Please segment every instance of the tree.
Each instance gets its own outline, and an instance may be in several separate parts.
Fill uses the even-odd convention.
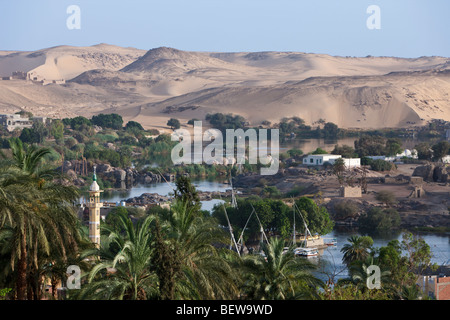
[[[391,230],[396,229],[400,226],[401,220],[399,213],[394,209],[390,208],[390,209],[383,210],[377,207],[371,207],[369,211],[361,216],[358,221],[359,225],[362,230],[381,232],[385,232]]]
[[[120,115],[112,113],[113,114],[101,114],[93,116],[91,120],[92,124],[106,128],[116,129],[117,130],[122,129],[123,121],[122,117]]]
[[[167,235],[167,240],[172,242],[177,247],[178,256],[181,262],[181,274],[177,282],[176,287],[175,295],[177,299],[234,299],[238,297],[237,280],[238,276],[232,268],[222,252],[218,247],[227,245],[229,238],[219,226],[215,219],[201,215],[194,207],[189,207],[186,202],[175,200],[171,206],[171,210],[168,216],[161,217],[162,233]]]
[[[199,119],[195,118],[192,119],[187,122],[188,125],[190,125],[194,126],[195,121],[201,121]]]
[[[30,296],[30,292],[27,274],[33,270],[38,269],[38,253],[42,252],[48,256],[52,247],[59,251],[63,260],[67,261],[67,254],[66,245],[77,249],[77,242],[80,238],[77,220],[74,210],[73,203],[79,195],[73,186],[63,186],[55,183],[55,174],[53,170],[41,167],[41,162],[44,156],[49,153],[49,149],[33,146],[25,149],[19,139],[10,139],[12,158],[6,160],[2,165],[2,174],[0,178],[0,203],[0,228],[4,227],[8,228],[11,240],[15,244],[11,248],[11,266],[16,278],[16,298],[22,300]],[[49,242],[50,238],[53,242],[51,247]]]
[[[201,205],[200,198],[197,191],[195,187],[191,182],[189,177],[183,176],[179,176],[176,181],[176,188],[174,191],[174,198],[187,204],[189,208],[195,208],[197,211],[201,209]]]
[[[126,130],[144,130],[144,129],[141,124],[135,121],[128,121],[128,122],[125,127]]]
[[[434,160],[438,161],[442,161],[442,158],[448,154],[450,150],[450,143],[446,141],[442,141],[432,146]]]
[[[181,263],[178,246],[176,242],[166,242],[161,235],[161,228],[158,219],[156,219],[155,234],[155,251],[153,255],[152,262],[155,267],[155,271],[159,280],[159,286],[160,296],[162,300],[173,300],[175,297],[176,284],[178,279],[181,274]]]
[[[178,119],[170,118],[168,122],[167,121],[167,125],[171,127],[172,130],[175,130],[180,128],[181,126],[180,121]]]
[[[423,142],[416,145],[415,148],[417,151],[417,153],[418,159],[423,160],[431,160],[433,156],[433,151],[431,147],[428,143],[424,142]]]
[[[309,297],[310,298],[316,288],[323,287],[323,283],[312,275],[313,265],[306,260],[296,258],[291,247],[287,252],[284,252],[284,240],[273,237],[269,243],[264,243],[262,248],[264,255],[249,255],[244,257],[242,263],[241,267],[244,273],[244,285],[243,290],[249,299],[256,299],[279,300],[296,299]]]
[[[377,200],[383,203],[388,206],[390,206],[396,202],[396,198],[394,193],[390,191],[386,190],[380,190],[376,196],[376,200]]]
[[[357,156],[356,152],[355,152],[354,148],[351,147],[346,145],[338,146],[340,145],[335,145],[334,149],[330,153],[336,155],[340,155],[344,158],[356,158]]]
[[[69,126],[74,130],[79,131],[81,127],[88,127],[92,126],[92,121],[82,116],[76,116],[78,117],[70,118],[64,118],[62,121],[64,125]]]
[[[40,141],[38,134],[33,129],[29,128],[23,128],[19,138],[22,142],[31,144],[35,143],[39,143]]]
[[[342,261],[349,267],[353,262],[358,261],[363,261],[369,257],[370,251],[373,244],[373,239],[368,236],[352,236],[346,240],[350,243],[344,245],[340,251],[344,254]]]
[[[303,156],[303,151],[299,149],[291,149],[286,152],[288,153],[290,157],[297,158],[299,158],[302,154]]]
[[[34,136],[35,134],[38,143],[43,143],[45,139],[45,137],[47,137],[49,133],[49,131],[45,126],[43,122],[39,121],[33,121],[32,129],[34,132]]]
[[[370,164],[371,170],[376,171],[389,171],[395,168],[395,164],[392,163],[381,159],[378,159],[370,161]]]
[[[343,175],[345,171],[346,167],[343,158],[340,158],[336,159],[332,167],[332,170],[338,179],[340,185],[342,186],[343,182]]]
[[[312,199],[306,197],[302,197],[295,201],[295,205],[302,214],[303,217],[308,228],[312,234],[316,233],[321,235],[329,233],[333,228],[334,224],[330,217],[328,212],[324,206],[319,207]]]
[[[389,156],[394,156],[401,153],[402,151],[402,144],[400,140],[396,138],[388,138],[386,142],[386,155]]]
[[[339,202],[334,205],[335,217],[335,219],[345,219],[349,217],[355,217],[359,211],[358,207],[355,202],[354,202],[350,200],[344,200]]]
[[[103,231],[108,237],[106,241],[102,241],[101,248],[93,252],[102,259],[95,265],[87,276],[88,283],[83,286],[78,293],[74,293],[74,299],[115,300],[145,300],[158,297],[158,285],[157,276],[151,266],[153,250],[152,241],[152,232],[150,225],[154,220],[154,216],[148,216],[145,220],[141,221],[135,226],[129,217],[120,216],[121,228],[125,231],[122,233],[117,233],[105,226],[103,227]]]
[[[338,135],[340,130],[339,129],[337,125],[331,122],[326,122],[328,123],[325,123],[323,130],[324,137],[327,138],[336,138]]]
[[[360,138],[354,142],[355,146],[355,150],[359,157],[371,156],[384,155],[386,154],[386,139],[381,136],[369,136],[365,135]]]
[[[311,153],[311,154],[315,155],[322,154],[328,154],[328,152],[319,147],[316,149],[316,150]]]
[[[62,121],[58,119],[54,119],[51,124],[50,127],[50,135],[54,137],[57,140],[63,139],[64,133],[64,125]]]

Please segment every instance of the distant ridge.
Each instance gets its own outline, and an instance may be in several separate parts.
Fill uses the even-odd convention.
[[[179,118],[183,124],[192,118],[204,119],[207,114],[216,112],[241,114],[253,125],[257,126],[264,122],[278,123],[282,118],[298,116],[311,125],[321,119],[332,122],[343,128],[362,128],[407,127],[423,124],[432,119],[450,120],[450,59],[445,57],[400,58],[394,57],[344,57],[313,53],[268,51],[260,52],[203,52],[185,51],[168,47],[160,47],[147,50],[122,47],[102,43],[87,47],[59,46],[33,51],[0,51],[0,75],[8,79],[12,72],[19,71],[32,78],[46,79],[45,86],[38,81],[12,80],[0,80],[0,112],[29,111],[33,114],[58,118],[82,115],[87,117],[100,113],[119,113],[127,120],[140,121],[145,127],[169,130],[166,125],[169,117]]]

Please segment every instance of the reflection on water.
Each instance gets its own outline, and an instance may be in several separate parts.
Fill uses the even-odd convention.
[[[340,251],[344,245],[348,243],[347,239],[354,235],[362,236],[357,231],[340,230],[336,229],[329,234],[325,235],[324,238],[334,238],[338,241],[336,246],[331,246],[325,249],[319,251],[320,256],[315,258],[318,268],[316,275],[324,281],[328,280],[328,274],[332,274],[336,275],[335,280],[349,276],[345,265],[342,263],[343,253]],[[450,233],[442,234],[423,233],[417,235],[424,239],[426,243],[430,246],[432,254],[431,262],[440,265],[450,263]],[[374,241],[374,247],[380,247],[385,246],[392,240],[396,239],[402,241],[402,233],[394,233],[389,235],[371,235]],[[308,258],[309,261],[314,261],[314,259]]]
[[[174,182],[162,182],[158,183],[154,183],[143,185],[138,185],[130,189],[105,191],[102,195],[102,200],[110,202],[119,202],[131,198],[140,196],[144,193],[156,193],[162,196],[170,196],[176,187]],[[224,192],[228,189],[230,189],[230,185],[223,182],[210,180],[193,180],[192,182],[198,191],[203,191],[208,192],[219,191]],[[217,199],[206,201],[202,201],[202,210],[211,210],[215,204],[219,203],[223,200]]]
[[[330,239],[337,239],[337,244],[321,250],[319,250],[319,257],[314,257],[304,258],[318,265],[318,270],[315,275],[324,281],[327,281],[330,274],[335,275],[334,281],[347,277],[348,273],[345,266],[342,262],[343,254],[340,250],[346,244],[349,237],[353,235],[362,235],[355,231],[335,228],[331,233],[324,236],[326,243]],[[174,183],[161,182],[145,185],[140,185],[124,191],[111,191],[105,192],[102,196],[105,201],[116,202],[141,195],[144,193],[157,193],[164,196],[170,195],[175,187]],[[424,233],[420,235],[431,248],[432,254],[432,263],[436,263],[440,265],[450,263],[450,233],[444,234],[438,234]],[[194,181],[193,184],[199,191],[225,191],[231,188],[229,184],[223,182],[203,180]],[[402,240],[402,234],[399,233],[384,235],[371,235],[374,241],[374,247],[379,247],[386,246],[392,239]],[[214,199],[209,201],[202,201],[202,210],[211,210],[215,204],[223,202],[223,200],[218,199]]]

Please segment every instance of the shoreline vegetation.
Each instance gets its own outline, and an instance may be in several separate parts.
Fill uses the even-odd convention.
[[[137,122],[129,121],[124,127],[122,118],[116,114],[101,114],[90,119],[80,117],[53,121],[47,125],[36,121],[32,127],[10,133],[2,132],[1,145],[3,149],[0,171],[0,299],[27,300],[56,299],[79,300],[185,300],[380,300],[431,299],[415,284],[427,269],[437,270],[431,262],[431,248],[422,239],[402,230],[395,200],[387,193],[376,198],[384,205],[368,209],[362,216],[366,229],[395,230],[403,233],[402,241],[392,241],[386,246],[374,248],[371,236],[351,236],[342,251],[350,276],[337,281],[331,272],[326,283],[312,274],[316,267],[305,259],[295,256],[291,243],[293,231],[301,234],[304,226],[297,221],[294,228],[292,209],[287,202],[295,203],[312,235],[324,235],[334,229],[334,215],[319,192],[314,192],[302,185],[294,185],[284,191],[257,176],[258,185],[237,199],[237,207],[231,205],[215,206],[211,213],[200,210],[200,195],[191,182],[194,177],[220,177],[225,178],[254,177],[261,165],[225,166],[190,165],[186,166],[170,166],[168,161],[173,143],[169,136],[146,130]],[[100,224],[101,246],[97,247],[89,240],[86,226],[78,216],[76,201],[92,180],[93,165],[98,166],[100,188],[107,190],[119,182],[120,188],[137,182],[163,182],[166,174],[176,186],[169,208],[154,206],[141,212],[125,207],[115,207]],[[406,130],[350,133],[323,121],[314,128],[306,126],[300,118],[282,119],[278,125],[284,141],[309,134],[324,137],[354,134],[360,137],[354,146],[336,146],[334,152],[364,157],[375,153],[389,155],[401,152],[400,135],[414,136]],[[435,122],[424,128],[416,128],[416,134],[442,140],[431,145],[418,145],[419,161],[437,161],[450,152],[450,145],[441,137],[446,123]],[[215,114],[208,117],[210,124],[221,130],[229,128],[248,128],[241,116]],[[297,162],[304,155],[301,149],[290,149],[280,157],[283,173],[276,178],[284,179],[291,169],[301,169]],[[381,267],[383,285],[381,289],[369,290],[366,285],[368,264]],[[81,289],[68,289],[68,265],[78,265],[82,272]],[[254,244],[255,253],[241,255],[240,251],[230,247],[230,222],[235,239]],[[327,170],[305,169],[305,176],[341,178],[339,168],[333,166]],[[353,217],[355,208],[350,204],[345,204],[336,211],[346,217]],[[368,163],[374,171],[386,171],[384,163]],[[252,212],[257,212],[258,219],[245,224]],[[181,123],[170,120],[168,125],[175,129]],[[262,229],[270,238],[260,242]],[[147,165],[160,164],[155,169]]]

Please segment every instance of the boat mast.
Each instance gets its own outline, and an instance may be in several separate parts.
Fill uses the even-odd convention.
[[[232,227],[228,217],[228,215],[224,204],[222,203],[223,208],[224,210],[228,225],[230,234],[231,234],[231,238],[230,251],[232,248],[232,244],[234,243],[236,250],[239,256],[240,256],[240,254],[239,249],[234,236]]]
[[[305,220],[302,214],[301,213],[300,209],[296,206],[295,201],[294,204],[294,209],[296,208],[298,211],[303,221],[305,228],[305,238],[304,240],[306,244],[308,233],[311,237],[312,235],[308,228]]]
[[[296,232],[295,217],[295,208],[293,205],[293,244],[295,247],[296,243]],[[295,201],[294,204],[295,206]]]

